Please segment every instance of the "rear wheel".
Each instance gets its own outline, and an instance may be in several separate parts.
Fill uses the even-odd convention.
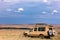
[[[44,35],[40,34],[39,37],[43,39],[44,37]]]
[[[53,32],[49,32],[48,30],[48,36],[52,37],[53,36]]]

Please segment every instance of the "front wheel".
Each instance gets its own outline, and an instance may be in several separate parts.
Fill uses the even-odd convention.
[[[27,33],[24,33],[25,38],[27,35]]]

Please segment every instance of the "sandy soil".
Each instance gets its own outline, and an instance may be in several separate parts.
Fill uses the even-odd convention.
[[[37,38],[25,37],[23,36],[23,32],[28,30],[0,30],[0,40],[58,40],[56,38],[50,39],[45,39]],[[59,37],[60,37],[59,35],[58,39],[60,39]]]

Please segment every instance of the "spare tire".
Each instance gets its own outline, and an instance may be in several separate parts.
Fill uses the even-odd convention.
[[[53,31],[51,30],[49,30],[48,33],[49,36],[52,36],[53,35]]]

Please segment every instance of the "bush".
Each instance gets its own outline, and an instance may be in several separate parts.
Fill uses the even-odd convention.
[[[57,33],[60,34],[60,32]]]

